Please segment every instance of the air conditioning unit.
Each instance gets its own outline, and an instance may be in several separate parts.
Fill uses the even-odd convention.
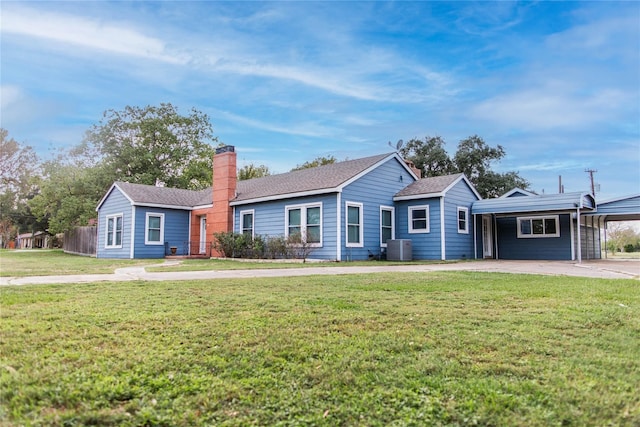
[[[387,260],[392,261],[412,261],[412,241],[408,239],[397,239],[391,240],[387,240]]]

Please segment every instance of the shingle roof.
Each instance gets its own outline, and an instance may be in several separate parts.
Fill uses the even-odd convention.
[[[171,206],[191,208],[195,206],[206,205],[212,203],[212,189],[208,188],[200,191],[162,187],[124,182],[116,182],[114,185],[124,192],[126,196],[130,198],[134,204]]]
[[[305,169],[243,181],[237,182],[237,196],[231,204],[245,201],[311,192],[335,189],[384,159],[395,155],[395,153],[387,153],[374,156],[340,162],[313,168]]]
[[[436,194],[441,193],[447,189],[452,184],[463,176],[465,176],[461,173],[458,174],[446,175],[443,176],[429,177],[421,179],[412,183],[396,194],[395,197],[405,197],[423,195]]]

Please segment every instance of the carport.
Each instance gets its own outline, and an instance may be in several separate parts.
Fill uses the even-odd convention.
[[[590,193],[579,192],[543,195],[539,195],[520,190],[511,192],[500,198],[481,200],[474,202],[471,209],[477,231],[474,236],[475,257],[479,258],[480,251],[482,258],[536,260],[575,260],[582,262],[584,248],[589,256],[589,244],[599,248],[600,238],[599,227],[593,227],[597,222],[592,222],[591,227],[584,225],[582,220],[584,213],[592,213],[596,211],[595,198]],[[594,249],[593,253],[599,256],[599,251]]]
[[[609,222],[632,221],[640,221],[640,194],[613,199],[598,203],[596,211],[583,214],[585,223],[589,222],[593,225],[594,223],[604,229],[604,244],[606,249],[607,239],[606,229]],[[607,252],[605,250],[605,258]]]

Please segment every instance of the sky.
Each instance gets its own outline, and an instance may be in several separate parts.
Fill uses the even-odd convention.
[[[558,193],[560,175],[566,192],[591,190],[587,169],[594,169],[597,201],[640,193],[640,2],[385,2],[252,2],[118,1],[0,2],[0,124],[14,140],[33,147],[42,159],[51,158],[57,150],[76,146],[90,127],[100,122],[105,111],[170,103],[186,116],[193,108],[208,115],[219,141],[236,147],[239,165],[267,165],[272,173],[280,173],[323,155],[347,160],[391,151],[397,141],[440,135],[446,142],[446,149],[452,157],[460,140],[478,134],[490,146],[502,145],[507,155],[492,167],[497,172],[515,171],[530,182],[530,189],[539,193]]]

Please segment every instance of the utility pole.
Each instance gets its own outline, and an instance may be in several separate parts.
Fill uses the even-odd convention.
[[[590,177],[591,190],[591,194],[595,196],[595,190],[594,179],[593,174],[597,172],[597,170],[591,169],[585,169],[585,173],[589,173]]]

